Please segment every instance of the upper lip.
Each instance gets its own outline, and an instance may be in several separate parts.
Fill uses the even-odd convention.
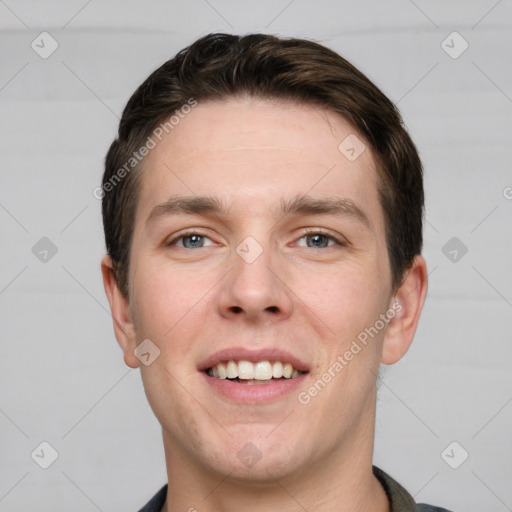
[[[241,347],[231,347],[216,352],[205,359],[198,365],[198,370],[203,371],[209,369],[221,362],[231,361],[239,361],[243,360],[255,363],[262,361],[279,361],[283,363],[290,363],[294,369],[303,372],[309,371],[308,365],[297,357],[284,350],[273,348],[251,350]]]

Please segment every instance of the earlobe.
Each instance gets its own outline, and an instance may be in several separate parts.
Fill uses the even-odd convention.
[[[422,255],[417,255],[391,302],[390,311],[392,317],[388,325],[384,339],[381,361],[385,364],[394,364],[403,357],[409,348],[415,334],[427,292],[428,282],[426,263]]]
[[[123,351],[125,364],[132,368],[137,368],[140,364],[134,353],[136,346],[136,338],[135,331],[131,316],[129,298],[123,295],[116,281],[111,256],[105,255],[101,262],[101,268],[105,290],[110,306],[113,321],[113,325],[116,338]]]

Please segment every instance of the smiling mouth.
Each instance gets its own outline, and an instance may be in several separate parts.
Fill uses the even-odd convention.
[[[280,361],[261,361],[254,363],[244,360],[237,361],[233,360],[221,362],[205,370],[208,376],[213,378],[232,381],[240,384],[251,385],[255,385],[268,384],[280,380],[293,379],[299,377],[305,373],[296,369],[289,363],[284,363]]]

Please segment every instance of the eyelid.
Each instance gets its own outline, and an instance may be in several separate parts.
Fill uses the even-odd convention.
[[[301,236],[296,240],[299,240],[309,235],[318,234],[324,235],[333,240],[340,246],[346,246],[350,245],[348,241],[343,237],[323,228],[305,228]]]
[[[171,235],[171,239],[166,239],[164,243],[165,247],[176,245],[176,242],[183,238],[194,235],[198,235],[211,240],[214,243],[211,245],[215,245],[215,242],[211,238],[211,237],[206,234],[199,229],[190,229],[185,231],[176,233],[177,234]]]

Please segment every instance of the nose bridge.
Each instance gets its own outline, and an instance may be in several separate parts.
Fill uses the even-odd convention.
[[[282,280],[278,278],[279,254],[273,254],[270,242],[260,243],[254,236],[247,236],[236,248],[232,255],[232,270],[229,274],[222,291],[219,306],[223,315],[240,314],[253,319],[260,317],[265,318],[271,315],[284,317],[291,313],[292,302],[287,289]],[[259,238],[263,241],[263,233]]]

